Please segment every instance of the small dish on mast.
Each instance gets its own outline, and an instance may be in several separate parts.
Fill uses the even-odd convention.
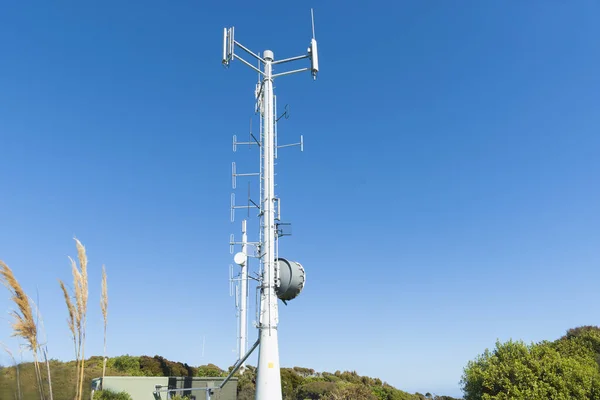
[[[242,252],[237,252],[234,256],[234,262],[239,265],[244,265],[246,262],[246,255]]]

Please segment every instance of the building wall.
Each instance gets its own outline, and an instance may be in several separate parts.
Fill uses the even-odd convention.
[[[156,385],[161,385],[163,389],[184,389],[213,387],[217,388],[224,378],[200,377],[114,377],[106,376],[102,382],[103,389],[119,392],[124,391],[130,394],[133,400],[156,400],[154,393]],[[237,378],[232,378],[225,386],[222,390],[214,390],[215,394],[211,396],[211,400],[237,400]],[[195,400],[206,400],[206,393],[204,390],[187,390],[185,391],[173,392],[182,395],[186,395]],[[169,398],[166,392],[160,393],[160,399],[165,400]]]
[[[237,400],[237,378],[234,378],[229,381],[222,390],[215,389],[222,383],[223,378],[203,377],[196,377],[192,378],[184,377],[171,377],[169,380],[169,389],[174,388],[180,389],[195,388],[215,388],[214,393],[211,397],[211,400]],[[192,390],[188,391],[176,392],[184,396],[188,396],[193,400],[195,395],[195,400],[205,400],[205,391],[201,390]],[[167,398],[164,395],[163,400]]]
[[[153,394],[156,385],[161,385],[166,387],[168,384],[168,377],[116,377],[106,376],[102,381],[102,389],[107,390],[115,391],[117,392],[124,391],[130,394],[133,400],[154,400],[154,396]]]

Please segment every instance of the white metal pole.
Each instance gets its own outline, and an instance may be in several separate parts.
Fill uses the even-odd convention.
[[[242,252],[245,256],[245,260],[241,267],[241,288],[240,311],[240,330],[239,355],[238,360],[242,359],[246,353],[247,329],[247,299],[248,277],[247,273],[248,269],[247,236],[247,231],[246,220],[242,220]],[[245,362],[241,364],[240,372],[243,373],[245,369]]]
[[[263,143],[262,147],[264,164],[263,179],[262,219],[263,241],[261,245],[261,257],[264,268],[261,291],[260,342],[256,383],[256,400],[281,400],[282,396],[277,328],[278,322],[278,300],[275,289],[275,215],[274,204],[275,200],[274,189],[274,109],[272,73],[273,52],[267,49],[263,55],[265,60],[264,73],[263,102],[264,108]]]

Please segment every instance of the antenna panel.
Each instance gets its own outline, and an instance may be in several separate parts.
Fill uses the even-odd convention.
[[[223,46],[222,63],[226,66],[228,66],[234,55],[234,28],[232,27],[228,29],[224,27],[223,40]]]
[[[223,46],[222,63],[225,64],[227,63],[227,45],[228,41],[227,36],[227,28],[224,28],[223,35]]]
[[[310,51],[309,49],[310,54],[311,64],[311,72],[315,80],[319,70],[318,59],[317,42],[314,38],[311,40]]]
[[[315,32],[314,17],[313,9],[311,7],[311,15],[312,33],[312,37],[310,46],[309,50],[309,54],[311,61],[311,72],[315,80],[318,73],[319,66],[318,65],[318,59],[317,44],[315,36]]]

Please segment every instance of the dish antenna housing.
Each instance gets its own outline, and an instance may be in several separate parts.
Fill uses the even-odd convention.
[[[306,275],[303,267],[300,263],[293,261],[289,261],[283,258],[279,258],[277,263],[279,274],[280,283],[276,290],[278,298],[284,301],[291,300],[298,296],[304,287],[306,279]]]

